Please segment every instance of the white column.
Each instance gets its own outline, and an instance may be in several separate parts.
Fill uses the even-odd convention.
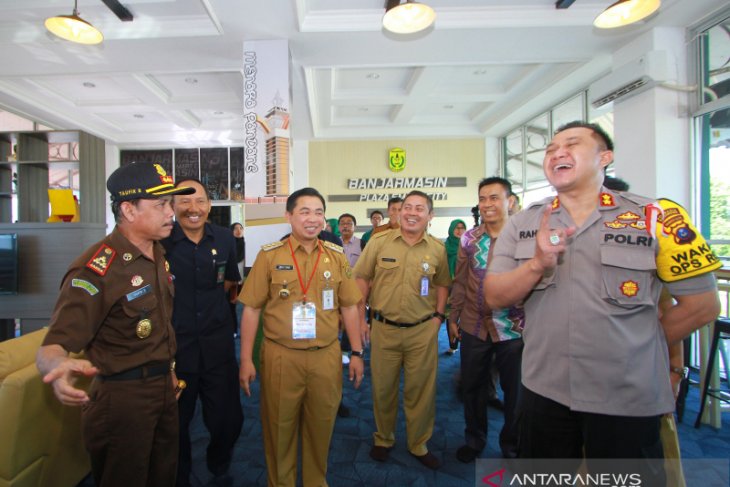
[[[636,95],[614,101],[615,153],[616,175],[630,183],[632,192],[650,197],[666,197],[686,206],[690,204],[690,119],[687,112],[688,94],[659,86]],[[684,28],[656,28],[646,33],[614,54],[614,69],[651,50],[666,51],[669,55],[669,83],[682,85],[686,84],[687,54]]]

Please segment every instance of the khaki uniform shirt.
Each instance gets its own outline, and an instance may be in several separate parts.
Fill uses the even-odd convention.
[[[397,221],[389,220],[389,222],[385,224],[380,225],[372,230],[371,237],[375,235],[376,234],[389,230],[399,229],[400,227],[399,223]]]
[[[667,344],[658,315],[657,305],[663,285],[674,295],[692,295],[714,290],[716,286],[712,271],[719,266],[719,262],[679,206],[665,200],[658,202],[626,193],[616,193],[603,188],[599,198],[599,206],[571,238],[553,273],[544,277],[526,298],[522,379],[524,385],[532,391],[578,411],[622,416],[652,416],[674,411],[674,400],[670,384]],[[511,217],[500,234],[488,270],[492,275],[513,269],[535,256],[535,239],[545,204],[552,204],[553,210],[549,222],[550,228],[564,228],[575,225],[567,212],[562,209],[558,199],[549,198]],[[655,230],[659,205],[663,209]],[[678,264],[688,259],[695,262],[685,266]],[[675,265],[664,265],[671,260]]]
[[[341,247],[326,241],[318,241],[318,248],[322,250],[318,261],[318,249],[308,254],[294,237],[290,236],[287,240],[274,242],[263,246],[246,280],[239,299],[245,305],[259,310],[266,305],[263,314],[263,331],[265,337],[283,346],[294,349],[306,349],[314,347],[325,347],[338,339],[339,323],[339,308],[355,305],[361,300],[362,296],[352,276],[352,271]],[[305,287],[312,276],[307,293],[307,301],[316,304],[316,339],[293,339],[293,304],[303,300],[302,286],[299,279],[294,256],[298,265],[300,274]],[[323,290],[333,288],[334,306],[329,310],[323,310]]]
[[[50,328],[43,345],[58,344],[68,351],[76,353],[85,350],[89,360],[104,375],[119,373],[146,364],[172,361],[176,351],[175,334],[171,325],[172,306],[174,290],[168,264],[164,257],[165,249],[156,241],[154,245],[154,263],[146,257],[115,228],[111,234],[88,249],[72,263],[62,283],[59,297],[50,322]],[[139,325],[142,320],[148,320],[151,328],[147,337],[144,327]]]
[[[369,297],[369,302],[372,309],[380,312],[388,319],[403,323],[413,323],[421,321],[436,310],[437,299],[435,286],[448,287],[451,282],[445,246],[442,242],[426,234],[413,246],[404,241],[400,229],[374,234],[368,243],[358,261],[354,271],[356,276],[371,281],[371,291]],[[421,296],[422,277],[428,278],[428,296]]]

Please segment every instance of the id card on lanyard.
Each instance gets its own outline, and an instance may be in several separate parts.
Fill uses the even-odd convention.
[[[293,302],[292,319],[292,339],[316,339],[316,306],[311,302]]]

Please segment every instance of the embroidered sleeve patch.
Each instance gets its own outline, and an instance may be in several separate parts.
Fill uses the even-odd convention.
[[[112,248],[105,244],[102,245],[87,263],[86,267],[101,276],[105,275],[114,258],[116,253]]]
[[[91,283],[87,281],[82,279],[74,278],[71,282],[71,286],[77,288],[82,289],[92,296],[96,295],[99,291],[98,288]]]
[[[659,245],[659,251],[656,259],[658,276],[667,283],[701,275],[718,269],[723,266],[703,237],[694,227],[686,211],[678,204],[666,199],[662,199],[658,201],[662,211],[655,232],[656,238]]]

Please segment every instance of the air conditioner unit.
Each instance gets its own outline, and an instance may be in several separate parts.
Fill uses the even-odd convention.
[[[638,94],[668,80],[670,64],[668,51],[651,51],[615,69],[608,75],[592,84],[589,89],[589,96],[593,107],[598,108],[610,102]]]

